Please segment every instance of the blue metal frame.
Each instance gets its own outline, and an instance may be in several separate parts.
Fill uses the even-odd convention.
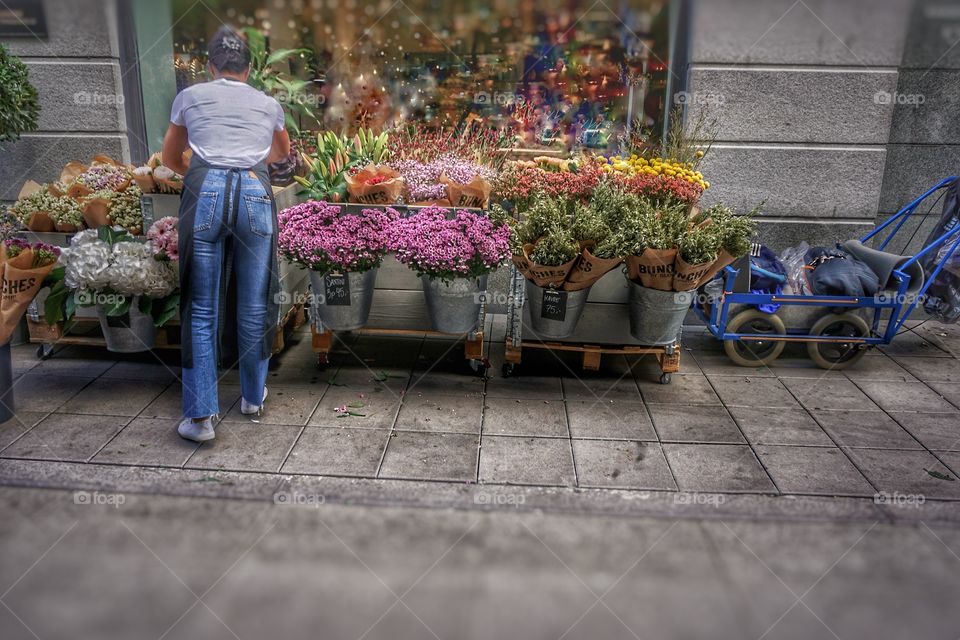
[[[695,300],[693,308],[713,335],[720,340],[744,340],[859,343],[870,346],[889,344],[915,309],[933,282],[960,246],[960,225],[942,234],[892,273],[897,283],[897,292],[892,295],[884,293],[869,297],[816,296],[743,293],[733,293],[733,285],[739,270],[727,265],[724,270],[724,289],[718,303],[710,305],[709,316],[704,308],[704,300]],[[874,309],[870,336],[854,339],[843,336],[814,336],[807,333],[808,328],[792,330],[788,326],[786,334],[735,333],[727,331],[730,305],[772,305],[770,304],[827,307],[848,307],[852,309]],[[885,249],[915,211],[928,197],[952,184],[958,178],[948,177],[927,191],[861,239],[865,243],[885,230],[892,228],[877,248]],[[937,263],[932,273],[926,275],[924,284],[907,302],[910,276],[906,271],[909,267],[950,241],[950,249]],[[880,323],[884,310],[891,310],[881,334]]]

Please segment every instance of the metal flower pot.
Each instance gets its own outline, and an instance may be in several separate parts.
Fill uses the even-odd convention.
[[[478,323],[487,282],[487,275],[476,278],[457,278],[448,282],[426,276],[420,276],[428,312],[433,330],[444,333],[462,334],[474,331]]]
[[[684,319],[697,291],[676,292],[672,291],[663,291],[642,286],[629,280],[629,306],[630,332],[633,338],[645,345],[654,346],[670,345],[676,343],[681,332]]]
[[[530,327],[538,338],[560,339],[568,337],[574,333],[588,298],[591,287],[574,291],[565,291],[537,286],[528,279],[525,283],[525,295],[530,314]]]
[[[120,316],[107,316],[105,305],[97,304],[96,309],[108,352],[131,353],[149,351],[156,345],[156,329],[152,316],[139,311],[139,296],[135,296],[128,313]]]
[[[376,282],[378,267],[367,271],[342,273],[310,271],[311,287],[314,301],[312,307],[324,329],[336,331],[348,331],[361,328],[367,324]]]

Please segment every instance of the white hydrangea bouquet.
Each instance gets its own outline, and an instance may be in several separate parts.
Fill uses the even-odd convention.
[[[77,307],[101,305],[109,316],[122,316],[128,313],[135,302],[140,313],[151,315],[157,327],[168,321],[176,312],[179,301],[178,265],[175,252],[168,251],[154,241],[142,243],[121,226],[102,226],[96,229],[85,230],[73,236],[69,247],[62,249],[59,262],[61,279],[53,286],[45,304],[46,321],[51,324],[73,317]],[[156,222],[166,224],[166,234],[177,234],[174,225],[165,220]]]

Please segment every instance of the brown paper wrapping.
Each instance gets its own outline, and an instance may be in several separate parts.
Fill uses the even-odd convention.
[[[72,198],[79,200],[93,193],[93,190],[87,186],[73,181],[67,188],[67,195]]]
[[[382,165],[368,165],[352,176],[346,175],[347,188],[349,196],[348,202],[376,205],[387,205],[396,203],[404,189],[404,180],[396,170]],[[376,184],[365,184],[368,180],[377,176],[384,176],[384,180]]]
[[[673,289],[676,291],[689,291],[697,288],[705,275],[715,262],[714,260],[698,264],[691,264],[684,260],[678,253],[675,259],[675,272],[673,280]]]
[[[153,193],[156,188],[156,184],[153,178],[152,174],[146,175],[137,175],[133,175],[133,179],[136,183],[143,193]]]
[[[7,260],[5,247],[0,246],[0,260],[3,272],[2,289],[2,297],[0,297],[0,344],[6,343],[16,328],[30,303],[41,287],[44,279],[54,267],[55,262],[40,268],[31,268],[34,252],[30,249],[25,249],[17,257]]]
[[[182,191],[183,184],[181,179],[161,179],[153,178],[157,187],[157,191],[161,193],[172,194],[176,194]]]
[[[523,246],[524,255],[528,264],[528,274],[525,276],[536,285],[542,287],[561,287],[572,269],[579,259],[579,256],[564,264],[557,266],[550,266],[537,264],[530,258],[530,254],[535,246],[531,244],[527,244]]]
[[[56,231],[64,233],[74,233],[79,231],[80,227],[74,224],[60,223],[55,224]]]
[[[410,206],[437,206],[447,208],[451,208],[452,206],[449,200],[445,199],[435,199],[431,200],[421,201],[410,203],[409,202]]]
[[[529,260],[523,255],[513,255],[511,258],[513,263],[521,275],[525,278],[529,279],[530,265]]]
[[[34,212],[29,216],[26,227],[31,231],[38,232],[50,232],[55,230],[55,224],[53,219],[47,212]]]
[[[663,291],[669,291],[673,289],[674,263],[677,252],[676,248],[659,250],[648,248],[639,256],[627,256],[626,261],[628,272],[628,277],[632,280],[637,281],[643,286]]]
[[[705,284],[711,280],[718,273],[727,266],[733,263],[737,259],[722,248],[717,259],[711,264],[698,283],[698,286]]]
[[[443,173],[438,180],[446,187],[451,206],[456,207],[465,207],[486,209],[488,207],[492,186],[490,182],[480,176],[476,176],[467,184],[455,183]]]
[[[583,289],[588,287],[595,283],[604,275],[615,268],[623,262],[622,258],[605,259],[594,256],[590,250],[592,246],[588,244],[583,247],[580,259],[571,271],[564,286],[564,290],[573,291]]]
[[[69,184],[78,176],[87,170],[88,166],[76,161],[72,161],[66,164],[61,173],[59,180],[65,184]]]
[[[111,201],[104,198],[92,198],[85,201],[82,207],[82,215],[87,226],[93,230],[101,226],[110,225],[109,212],[111,205]]]

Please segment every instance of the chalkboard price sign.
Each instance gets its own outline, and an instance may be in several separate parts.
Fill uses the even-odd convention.
[[[324,276],[325,297],[324,301],[327,306],[347,306],[351,305],[349,280],[347,274],[331,273]]]
[[[567,292],[544,288],[541,308],[541,318],[558,321],[564,321],[567,307]]]

